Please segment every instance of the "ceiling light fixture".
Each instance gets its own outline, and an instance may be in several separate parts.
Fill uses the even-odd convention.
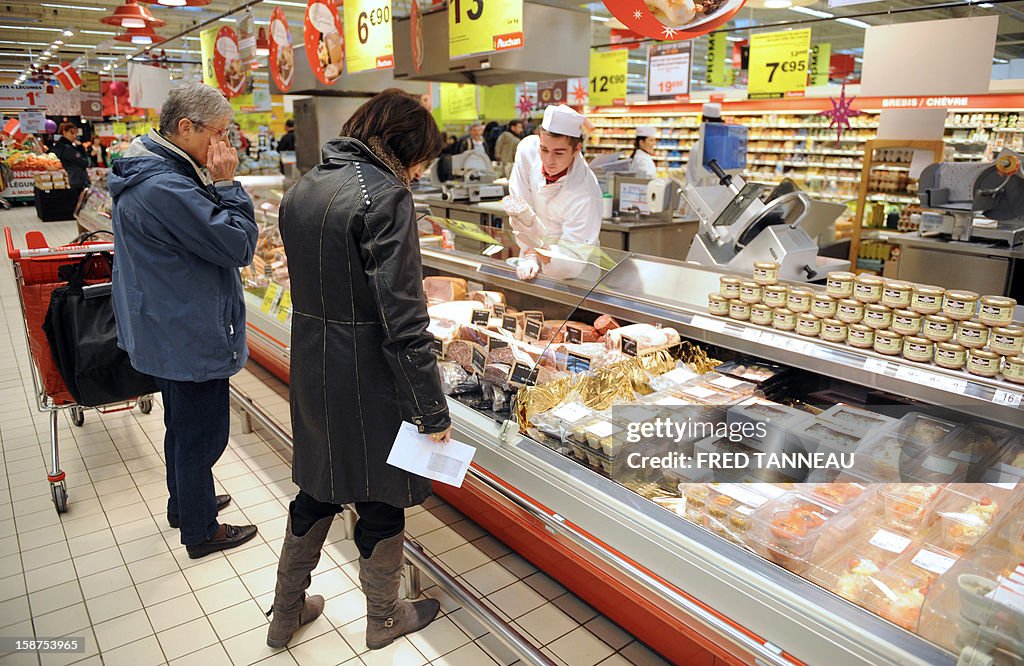
[[[171,7],[178,7],[187,6],[191,7],[204,6],[210,4],[211,0],[140,0],[143,2],[150,4],[156,4]]]
[[[264,4],[283,6],[304,8],[308,7],[306,3],[295,2],[284,0],[264,0]]]
[[[116,8],[113,14],[101,18],[99,22],[109,25],[127,28],[161,27],[167,24],[164,20],[156,18],[144,7],[137,4],[136,0],[126,0],[125,4]]]
[[[784,9],[789,8],[793,5],[792,0],[764,0],[764,7],[767,9]]]
[[[85,11],[102,12],[107,10],[101,7],[76,5],[71,5],[51,3],[40,3],[40,7],[44,7],[58,9],[65,9],[81,11]]]
[[[163,42],[164,38],[155,33],[152,28],[129,28],[122,34],[116,35],[113,39],[123,42],[128,42],[138,45],[148,45]]]

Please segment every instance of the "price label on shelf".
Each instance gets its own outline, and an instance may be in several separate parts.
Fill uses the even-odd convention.
[[[761,339],[763,332],[757,329],[751,328],[745,328],[742,333],[742,338],[748,341],[757,342]]]
[[[748,96],[752,98],[780,98],[790,94],[803,94],[807,81],[811,33],[810,29],[755,34],[751,36],[749,66]]]
[[[696,314],[691,321],[692,325],[707,330],[720,333],[724,331],[726,326],[726,321],[722,319],[717,319],[705,317]]]
[[[886,370],[888,366],[888,362],[881,359],[871,358],[867,358],[864,362],[863,369],[866,371],[877,374],[885,374]]]
[[[931,376],[930,374],[917,369],[905,366],[898,366],[896,374],[896,378],[902,380],[918,384],[929,384]]]
[[[589,102],[590,106],[609,106],[625,103],[627,88],[628,50],[600,51],[592,50],[590,59]]]
[[[481,54],[522,48],[524,44],[523,23],[523,0],[451,0],[448,4],[449,38],[449,55],[452,60]]]
[[[1022,394],[1017,392],[1007,391],[997,388],[991,401],[996,404],[1013,407],[1020,407],[1022,399]]]
[[[290,294],[290,291],[284,291],[281,297],[276,316],[279,321],[283,323],[287,322],[291,315],[292,310],[292,306]]]
[[[273,310],[277,307],[279,299],[281,295],[281,287],[275,283],[271,283],[267,288],[263,299],[260,306],[260,310],[267,314],[271,314]]]
[[[887,551],[895,553],[902,553],[911,543],[912,539],[881,529],[880,528],[869,541],[870,544]]]
[[[344,24],[346,48],[346,66],[349,74],[366,71],[393,68],[394,64],[390,0],[347,0],[344,4]]]
[[[963,394],[966,390],[967,384],[966,380],[949,377],[945,377],[940,375],[932,375],[929,379],[928,383],[935,388],[954,393]]]
[[[911,562],[917,566],[928,571],[939,575],[943,574],[957,562],[956,558],[943,555],[927,549],[920,549]]]

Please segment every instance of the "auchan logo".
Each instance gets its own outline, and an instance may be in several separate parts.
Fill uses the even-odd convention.
[[[393,55],[388,55],[386,56],[377,56],[376,61],[376,68],[381,69],[394,68],[394,60]]]
[[[494,35],[493,46],[495,51],[509,50],[523,47],[523,32],[517,32],[501,35]]]

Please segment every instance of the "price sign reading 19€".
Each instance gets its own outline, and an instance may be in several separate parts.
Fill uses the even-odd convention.
[[[627,92],[628,51],[623,49],[611,51],[591,51],[589,89],[589,105],[594,106],[609,106],[617,104],[624,104]]]
[[[349,73],[394,68],[391,7],[391,0],[348,0],[344,5],[344,23],[346,48],[346,65]]]
[[[752,98],[777,98],[795,93],[799,95],[806,89],[811,32],[809,29],[756,34],[751,37],[748,86],[748,96]]]
[[[448,4],[449,34],[449,53],[450,59],[462,58],[481,54],[522,48],[525,44],[523,30],[523,0],[450,0]]]

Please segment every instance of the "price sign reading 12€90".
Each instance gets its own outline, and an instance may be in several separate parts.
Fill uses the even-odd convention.
[[[778,98],[795,93],[801,96],[806,89],[811,32],[809,29],[755,34],[751,37],[749,65],[748,94],[749,98]]]
[[[522,48],[525,44],[523,30],[523,0],[450,0],[448,4],[449,34],[449,59],[455,59],[488,53]]]
[[[617,104],[624,104],[627,92],[628,49],[609,51],[591,51],[589,89],[589,105],[594,106],[609,106]]]
[[[391,0],[348,0],[344,5],[344,24],[346,48],[346,64],[349,73],[394,68],[391,7]]]

